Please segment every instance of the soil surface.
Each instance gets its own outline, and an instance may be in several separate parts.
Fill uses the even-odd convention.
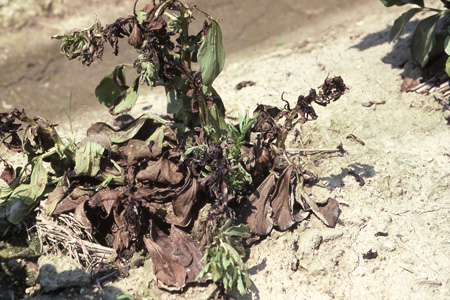
[[[223,99],[230,119],[246,109],[252,111],[258,103],[282,106],[281,95],[293,104],[299,95],[319,86],[327,76],[341,76],[349,87],[347,93],[337,102],[326,108],[317,108],[318,119],[298,127],[298,135],[292,137],[289,146],[294,154],[301,149],[334,149],[341,143],[347,152],[346,156],[294,156],[303,161],[306,168],[319,176],[321,182],[308,191],[317,202],[334,196],[340,203],[340,222],[334,229],[326,228],[315,216],[286,232],[272,231],[270,236],[250,248],[245,262],[254,283],[245,297],[233,294],[238,299],[450,299],[450,163],[450,133],[442,106],[432,96],[399,92],[404,77],[421,78],[421,71],[411,58],[407,45],[408,37],[413,27],[409,26],[397,44],[388,44],[388,34],[391,24],[406,8],[385,8],[377,1],[365,1],[344,9],[331,0],[318,7],[306,8],[306,1],[279,1],[269,5],[254,1],[247,7],[239,1],[197,1],[199,7],[222,19],[225,45],[231,49],[225,69],[213,84]],[[129,15],[131,5],[92,1],[89,14],[65,12],[53,17],[36,17],[20,29],[7,30],[0,36],[2,73],[0,77],[2,110],[25,107],[28,115],[42,114],[53,122],[60,123],[59,130],[80,139],[93,121],[111,119],[92,96],[95,86],[119,61],[106,56],[103,62],[84,69],[78,62],[70,62],[58,55],[58,44],[47,37],[71,28],[91,23],[95,12],[104,23],[112,22],[115,16]],[[206,299],[215,292],[215,285],[188,287],[184,294],[171,294],[157,289],[149,260],[143,267],[131,271],[130,277],[104,286],[103,293],[95,286],[63,290],[57,295],[41,295],[33,299],[112,299],[122,294],[130,294],[139,299]],[[163,115],[165,109],[165,96],[161,89],[153,89],[142,96],[133,114],[138,115],[147,109]],[[68,108],[70,90],[73,94],[72,133],[64,110]],[[236,90],[235,85],[248,79],[255,85]],[[437,6],[440,1],[431,1],[430,6]],[[352,134],[364,143],[348,137]],[[363,185],[355,177],[364,179]]]

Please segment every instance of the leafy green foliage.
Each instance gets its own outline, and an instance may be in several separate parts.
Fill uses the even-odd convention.
[[[198,53],[197,58],[200,68],[202,75],[203,85],[210,86],[223,69],[225,61],[225,51],[223,47],[222,40],[222,33],[219,25],[217,21],[211,19],[211,26],[200,48]]]
[[[245,250],[241,243],[234,239],[234,237],[246,238],[250,237],[249,229],[248,225],[241,224],[237,226],[231,226],[232,221],[230,218],[221,229],[218,230],[218,234],[214,237],[214,241],[206,248],[205,254],[202,260],[207,263],[197,276],[197,280],[209,274],[214,283],[222,285],[226,293],[230,292],[235,286],[241,295],[245,294],[247,289],[251,286],[251,281],[247,273],[244,269],[244,264],[241,257],[245,256]]]
[[[242,190],[246,185],[252,183],[252,179],[251,175],[247,172],[243,166],[240,161],[240,157],[242,153],[242,147],[245,143],[245,137],[248,131],[252,125],[256,123],[257,115],[250,117],[247,109],[243,117],[239,112],[238,118],[239,120],[238,129],[232,124],[228,124],[229,136],[232,141],[231,145],[227,148],[228,158],[232,166],[233,172],[228,172],[226,175],[226,179],[229,184],[232,193],[234,194],[238,191]]]
[[[414,8],[409,10],[403,14],[397,19],[395,21],[390,31],[389,38],[389,42],[393,42],[397,40],[400,36],[405,26],[415,14],[421,11],[422,10],[418,8]]]
[[[434,46],[435,40],[435,29],[437,20],[440,18],[440,15],[433,15],[421,21],[420,21],[415,30],[411,39],[410,47],[413,58],[417,61],[424,67],[429,59],[429,54]]]
[[[398,18],[395,21],[390,31],[389,37],[389,41],[392,42],[396,41],[401,35],[407,23],[419,12],[433,12],[436,13],[420,21],[411,37],[410,46],[411,53],[414,59],[424,67],[429,61],[431,52],[436,52],[435,50],[441,54],[445,54],[443,49],[435,49],[441,44],[436,42],[436,26],[439,19],[444,15],[450,14],[450,10],[444,10],[426,7],[423,0],[380,0],[385,7],[400,6],[407,4],[418,6],[407,11]],[[442,1],[447,8],[449,5],[448,1],[442,0]],[[447,74],[450,69],[446,68]]]

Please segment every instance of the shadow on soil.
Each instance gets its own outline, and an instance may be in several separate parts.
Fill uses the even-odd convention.
[[[346,168],[341,169],[341,173],[337,174],[333,174],[327,177],[323,177],[319,178],[320,181],[324,181],[327,183],[327,187],[332,190],[337,187],[342,187],[345,185],[343,179],[348,176],[353,176],[358,181],[356,178],[360,177],[363,181],[366,178],[372,178],[376,173],[373,166],[365,164],[356,163],[352,163]],[[361,181],[359,181],[359,182],[361,186]]]

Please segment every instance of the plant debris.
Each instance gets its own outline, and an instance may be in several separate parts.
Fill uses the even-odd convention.
[[[253,81],[243,81],[239,83],[238,83],[235,87],[236,90],[240,90],[246,87],[250,86],[254,86],[256,83]]]
[[[345,138],[355,141],[363,146],[366,144],[363,141],[353,134],[350,134]]]
[[[369,260],[374,259],[378,257],[378,255],[377,251],[375,251],[373,252],[371,248],[367,253],[365,253],[362,255],[363,259]]]

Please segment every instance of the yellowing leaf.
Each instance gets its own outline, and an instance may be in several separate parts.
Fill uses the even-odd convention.
[[[48,183],[47,172],[43,165],[42,158],[38,158],[33,164],[32,171],[29,184],[23,184],[18,186],[12,193],[6,203],[7,217],[8,221],[14,224],[18,224],[31,210],[35,208],[46,187],[47,181]]]
[[[84,175],[94,177],[99,172],[100,168],[100,161],[105,149],[99,144],[91,141],[87,141],[83,146],[76,151],[75,156],[75,172],[79,175]]]

